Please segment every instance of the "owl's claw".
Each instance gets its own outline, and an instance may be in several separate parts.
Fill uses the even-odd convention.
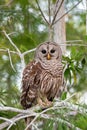
[[[45,109],[52,106],[54,104],[46,99],[45,101],[43,101],[39,98],[38,97],[37,101],[39,105],[40,105],[42,109]]]
[[[49,107],[51,107],[53,104],[53,102],[49,101],[45,104]]]

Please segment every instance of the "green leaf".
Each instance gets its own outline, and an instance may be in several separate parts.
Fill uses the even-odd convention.
[[[65,100],[67,96],[67,92],[63,92],[61,96],[61,100]]]
[[[83,67],[84,67],[84,66],[86,63],[86,61],[84,57],[81,62]]]
[[[64,73],[64,75],[67,81],[68,79],[71,85],[71,73],[70,68],[67,68]]]

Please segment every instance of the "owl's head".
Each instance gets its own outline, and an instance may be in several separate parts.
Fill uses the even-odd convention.
[[[57,43],[53,42],[47,42],[40,44],[37,48],[35,54],[35,59],[41,61],[51,61],[56,60],[61,61],[62,57],[62,52],[60,47]]]

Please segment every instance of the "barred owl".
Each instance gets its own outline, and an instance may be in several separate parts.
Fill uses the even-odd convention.
[[[23,74],[22,83],[22,90],[21,103],[24,108],[25,109],[30,108],[30,107],[35,105],[38,104],[42,107],[47,107],[51,106],[52,102],[55,97],[59,97],[61,93],[61,89],[63,89],[63,84],[64,80],[63,77],[63,73],[62,58],[62,53],[61,49],[59,45],[53,42],[47,42],[40,44],[37,48],[35,53],[35,57],[33,61],[28,64],[24,70]]]

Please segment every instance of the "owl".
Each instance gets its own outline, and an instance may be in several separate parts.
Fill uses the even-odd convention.
[[[29,63],[25,68],[23,72],[22,83],[22,88],[21,103],[24,109],[30,108],[31,107],[37,104],[38,104],[43,108],[44,108],[48,107],[52,105],[52,102],[54,98],[60,97],[61,93],[61,91],[64,89],[63,86],[64,81],[63,74],[62,55],[62,52],[60,47],[57,43],[53,42],[46,42],[41,44],[36,48],[34,60]]]

